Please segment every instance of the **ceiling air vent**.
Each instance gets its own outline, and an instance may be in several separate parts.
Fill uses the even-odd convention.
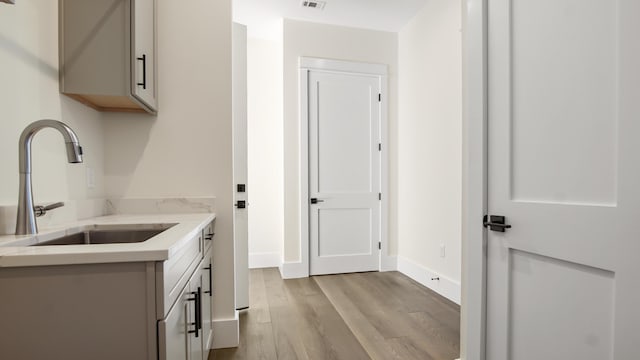
[[[302,6],[308,8],[316,9],[321,10],[325,8],[326,2],[322,1],[302,1]]]

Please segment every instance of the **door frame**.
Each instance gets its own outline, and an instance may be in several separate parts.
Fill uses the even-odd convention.
[[[487,31],[487,0],[462,0],[463,52],[463,158],[462,269],[461,346],[461,360],[484,360],[486,344],[486,287],[487,283],[486,232],[480,222],[487,209],[487,110],[488,106],[487,99],[487,52],[488,48]]]
[[[380,142],[382,143],[380,171],[380,190],[382,194],[380,220],[380,236],[381,248],[379,252],[378,271],[389,271],[396,270],[396,258],[388,255],[388,193],[388,121],[388,65],[308,57],[299,57],[298,61],[299,67],[299,103],[300,115],[299,132],[300,163],[299,206],[300,240],[300,250],[301,268],[306,270],[305,278],[309,276],[310,268],[309,200],[309,131],[308,86],[309,72],[313,70],[346,74],[367,75],[374,75],[379,78],[382,97],[380,104]]]

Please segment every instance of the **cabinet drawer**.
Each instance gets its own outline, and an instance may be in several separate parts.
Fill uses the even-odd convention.
[[[208,251],[212,244],[215,236],[215,219],[210,223],[204,227],[203,231],[204,247],[204,252]]]
[[[202,236],[199,232],[198,235],[193,238],[176,254],[170,259],[164,262],[156,263],[157,313],[158,319],[163,319],[173,304],[179,297],[181,291],[188,282],[190,277],[196,269],[202,257]]]

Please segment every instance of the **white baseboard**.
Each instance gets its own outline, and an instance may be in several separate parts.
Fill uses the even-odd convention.
[[[381,258],[380,265],[380,270],[381,272],[392,271],[397,271],[398,267],[398,261],[397,256],[393,255],[394,256],[387,256],[383,255]]]
[[[279,267],[281,262],[281,254],[276,252],[272,253],[250,253],[248,258],[249,262],[249,268],[251,269],[266,268]]]
[[[239,312],[235,310],[235,317],[231,319],[222,319],[214,320],[213,325],[213,349],[230,348],[239,346]]]
[[[400,256],[397,257],[398,267],[398,271],[416,281],[426,287],[434,291],[459,305],[461,304],[461,286],[460,282],[453,280],[431,270],[410,260]],[[432,280],[432,278],[439,278],[439,280]]]
[[[309,270],[307,265],[300,262],[283,262],[279,267],[280,272],[283,279],[288,279],[309,277]]]

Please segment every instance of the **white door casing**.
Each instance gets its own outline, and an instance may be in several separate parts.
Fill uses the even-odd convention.
[[[383,103],[386,66],[320,59],[301,58],[301,76],[305,77],[301,97],[303,113],[302,120],[309,133],[302,131],[309,141],[301,147],[309,153],[303,155],[309,161],[300,168],[309,172],[302,179],[302,205],[308,214],[308,250],[310,275],[380,270],[379,242],[383,241],[383,250],[387,251],[382,229],[386,213],[382,210],[386,202],[379,199],[384,183],[384,165],[380,149],[385,125],[383,111],[387,110]],[[308,201],[312,198],[318,199],[318,203],[312,204]]]
[[[506,216],[507,223],[513,226],[505,232],[487,231],[486,330],[486,360],[632,359],[637,357],[640,292],[638,285],[640,244],[636,225],[640,209],[640,128],[638,98],[640,91],[640,44],[638,40],[640,3],[633,0],[537,0],[488,0],[487,33],[488,68],[487,89],[488,113],[488,214]],[[483,358],[477,354],[466,353],[468,359]],[[469,294],[471,302],[482,294]]]
[[[235,267],[235,303],[236,309],[245,309],[249,307],[249,279],[248,256],[248,192],[249,188],[247,183],[248,177],[247,138],[247,30],[245,25],[233,23],[233,72],[232,76],[233,88],[233,180],[234,206],[234,245]],[[245,185],[244,191],[239,191],[238,185]],[[244,201],[244,207],[238,206]]]

